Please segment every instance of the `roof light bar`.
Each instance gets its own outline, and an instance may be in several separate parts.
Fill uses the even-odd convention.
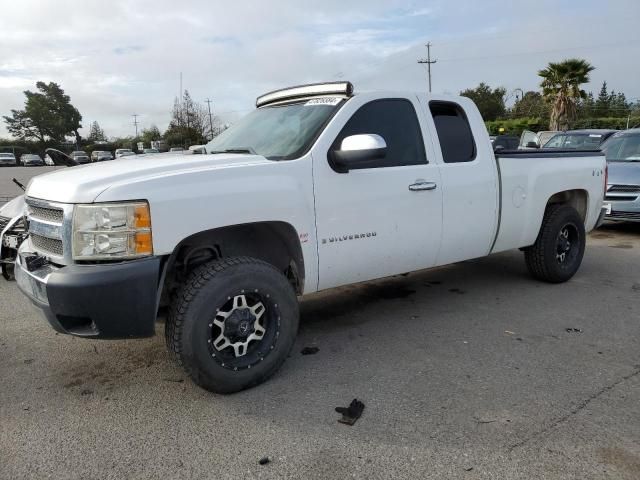
[[[291,87],[270,92],[258,97],[256,101],[256,107],[260,107],[274,102],[314,96],[329,95],[342,95],[351,96],[353,93],[353,87],[352,82],[334,82],[311,84]]]

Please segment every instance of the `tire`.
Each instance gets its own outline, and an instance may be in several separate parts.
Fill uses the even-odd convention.
[[[285,276],[270,264],[250,257],[235,257],[208,262],[193,271],[172,303],[165,328],[165,335],[168,348],[195,383],[207,390],[218,393],[232,393],[258,385],[273,375],[286,359],[295,341],[299,322],[299,308],[295,292]]]
[[[564,282],[572,278],[579,268],[583,258],[586,242],[586,237],[584,225],[582,218],[574,208],[568,205],[555,204],[547,207],[539,233],[534,245],[525,249],[525,261],[530,274],[536,279],[551,283],[559,283]]]

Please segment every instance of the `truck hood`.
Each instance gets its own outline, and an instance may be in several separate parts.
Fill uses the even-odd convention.
[[[183,173],[242,167],[272,162],[261,156],[237,154],[173,155],[156,154],[134,158],[126,157],[106,162],[76,166],[37,176],[31,179],[26,191],[26,196],[61,203],[91,203],[103,192],[113,186],[137,182],[147,179]]]
[[[640,162],[623,161],[625,162],[608,162],[608,183],[611,185],[640,185]]]

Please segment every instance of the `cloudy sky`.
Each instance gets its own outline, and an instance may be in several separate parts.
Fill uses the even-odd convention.
[[[578,55],[596,66],[586,90],[598,91],[602,82],[636,100],[640,95],[640,2],[636,0],[565,0],[496,1],[448,0],[418,1],[382,0],[325,0],[321,3],[302,0],[237,1],[203,0],[19,0],[2,0],[2,23],[0,39],[0,116],[23,106],[25,89],[33,89],[37,80],[59,82],[83,116],[84,127],[96,119],[109,136],[134,134],[131,115],[138,112],[141,128],[155,124],[164,130],[168,123],[173,100],[179,91],[179,76],[196,101],[212,100],[215,113],[228,123],[252,109],[256,95],[275,88],[316,81],[346,79],[353,81],[357,90],[390,89],[425,91],[427,69],[416,60],[426,55],[425,42],[432,41],[432,56],[439,61],[433,68],[433,91],[455,93],[484,81],[493,86],[504,86],[513,95],[514,88],[537,89],[536,71],[547,63]],[[0,122],[0,137],[6,134],[4,122]]]

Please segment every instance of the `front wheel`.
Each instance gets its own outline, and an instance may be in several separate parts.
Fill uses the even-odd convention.
[[[172,304],[165,330],[167,345],[196,384],[208,390],[219,393],[232,393],[260,384],[271,376],[282,365],[294,343],[298,328],[299,314],[296,294],[285,276],[270,264],[248,257],[236,257],[210,262],[196,269],[191,275]]]
[[[527,267],[532,276],[540,280],[552,283],[560,283],[569,280],[577,271],[581,264],[586,244],[586,237],[584,225],[582,218],[574,208],[568,205],[555,204],[548,207],[545,213],[540,231],[534,245],[525,249],[525,258]]]

